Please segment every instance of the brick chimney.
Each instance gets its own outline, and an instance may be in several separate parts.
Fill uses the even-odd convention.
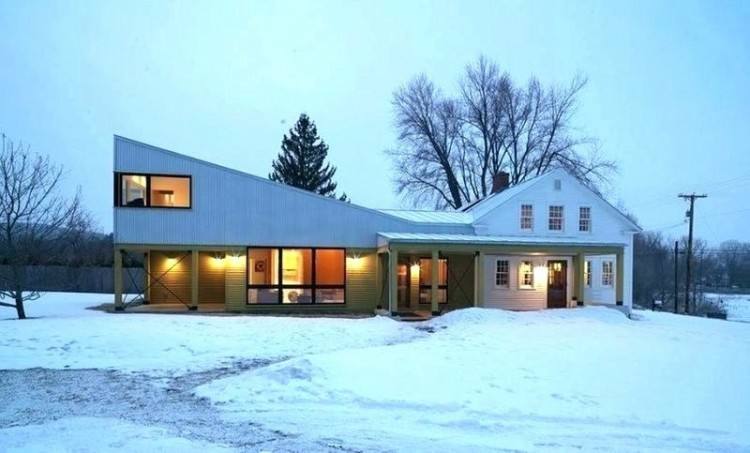
[[[499,171],[493,178],[492,193],[498,193],[508,188],[509,184],[509,173],[503,171]]]

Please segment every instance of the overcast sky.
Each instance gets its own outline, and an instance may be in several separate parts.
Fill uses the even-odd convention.
[[[682,191],[706,191],[710,198],[697,202],[696,233],[714,243],[731,238],[750,240],[750,144],[750,2],[566,2],[440,2],[434,1],[292,2],[33,2],[0,0],[0,132],[30,144],[35,151],[48,154],[67,169],[66,189],[80,186],[85,202],[104,232],[112,228],[112,134],[117,134],[266,177],[283,135],[303,110],[311,116],[330,148],[329,158],[338,168],[337,181],[355,203],[371,207],[403,207],[393,190],[391,166],[383,151],[395,143],[390,101],[393,90],[420,72],[428,75],[447,92],[454,92],[463,67],[484,53],[520,82],[534,74],[546,84],[564,83],[580,72],[590,78],[575,122],[582,131],[601,140],[603,152],[621,166],[608,198],[624,203],[646,229],[661,228],[668,235],[684,234],[685,203],[675,196]]]

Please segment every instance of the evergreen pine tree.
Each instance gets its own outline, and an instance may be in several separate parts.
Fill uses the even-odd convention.
[[[328,146],[318,135],[316,126],[304,112],[287,135],[283,137],[280,154],[272,164],[273,171],[269,175],[269,179],[313,192],[325,196],[334,197],[337,184],[332,180],[337,168],[325,162],[328,150]]]

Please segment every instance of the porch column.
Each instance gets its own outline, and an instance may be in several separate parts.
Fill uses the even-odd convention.
[[[480,307],[484,305],[484,253],[480,251],[475,252],[474,273],[474,307]]]
[[[585,271],[586,255],[583,253],[578,253],[575,258],[575,266],[574,273],[575,279],[574,286],[577,305],[582,307],[584,304],[584,298],[586,283],[586,275]]]
[[[151,270],[150,261],[150,252],[144,252],[144,283],[143,300],[143,304],[149,304],[151,299],[150,294],[151,296],[150,274]]]
[[[199,297],[199,251],[194,249],[190,251],[191,255],[191,304],[188,310],[194,311],[198,309]]]
[[[438,290],[439,268],[439,250],[432,250],[431,261],[431,309],[432,315],[439,315]]]
[[[623,305],[624,293],[624,274],[625,270],[624,261],[624,250],[620,249],[616,254],[616,263],[615,267],[616,277],[616,305]]]
[[[396,315],[398,311],[397,289],[398,260],[398,254],[397,250],[390,249],[388,253],[388,279],[389,301],[389,310],[392,315]]]
[[[123,281],[122,250],[115,248],[114,253],[113,271],[114,283],[114,307],[115,311],[124,311],[123,298]]]

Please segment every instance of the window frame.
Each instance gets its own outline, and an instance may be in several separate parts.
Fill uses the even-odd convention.
[[[582,233],[592,233],[592,211],[590,206],[579,206],[579,214],[578,231]],[[583,210],[587,210],[587,218],[583,218]],[[585,221],[587,225],[587,229],[581,229]]]
[[[583,285],[587,288],[592,288],[593,278],[592,268],[593,264],[591,260],[585,260],[584,263],[584,275],[585,285]]]
[[[553,232],[565,232],[565,206],[562,204],[549,204],[548,207],[548,219],[547,230]],[[560,229],[555,229],[551,228],[552,224],[553,216],[552,217],[553,208],[560,208],[560,215],[559,220],[560,222]],[[558,219],[556,216],[554,220]]]
[[[510,260],[505,258],[495,259],[495,289],[510,289]],[[498,276],[502,274],[506,274],[506,284],[504,285],[498,284]],[[503,272],[499,270],[499,264],[504,261],[506,268],[507,269]]]
[[[534,205],[531,203],[527,203],[521,202],[519,209],[519,225],[520,231],[528,232],[532,232],[534,229]],[[527,217],[524,216],[524,207],[529,207],[530,215]],[[530,225],[528,228],[524,228],[524,220],[528,217]]]
[[[433,259],[430,257],[419,257],[418,261],[420,264],[420,279],[418,283],[418,288],[417,295],[418,303],[422,305],[430,305],[432,301],[422,302],[420,295],[422,290],[431,290],[431,284],[422,285],[421,281],[422,271],[421,261],[424,260],[430,261]],[[447,305],[449,300],[448,285],[449,280],[448,275],[449,269],[448,271],[449,264],[448,257],[439,257],[438,261],[444,261],[446,268],[446,277],[445,284],[438,284],[438,292],[444,289],[445,293],[445,302],[439,302],[439,305]],[[409,279],[411,279],[410,268],[409,270]],[[439,278],[439,271],[438,276]]]
[[[347,301],[347,249],[340,247],[315,247],[293,246],[248,246],[246,249],[245,292],[245,306],[339,306],[346,305]],[[277,256],[277,282],[274,284],[248,284],[248,273],[250,269],[250,255],[249,251],[254,249],[263,249],[276,250]],[[311,284],[283,284],[283,251],[286,250],[311,250]],[[343,284],[317,284],[316,274],[317,254],[317,250],[338,250],[343,251],[343,269],[344,277]],[[249,289],[277,289],[277,302],[262,304],[249,302]],[[311,292],[311,303],[283,303],[283,289],[309,289]],[[343,302],[326,302],[328,303],[317,302],[317,289],[342,289],[344,295]]]
[[[615,272],[614,267],[614,262],[611,260],[603,260],[601,265],[602,270],[601,283],[603,287],[609,288],[614,287]],[[609,265],[609,270],[605,272],[605,266]]]
[[[534,262],[530,260],[521,260],[518,264],[518,286],[519,290],[535,290],[536,288],[535,284],[534,267]],[[531,281],[530,285],[523,284],[523,279],[525,275],[521,269],[527,262],[530,266]]]
[[[148,173],[138,172],[114,172],[114,208],[157,209],[176,209],[189,210],[193,208],[193,192],[192,175],[180,174]],[[189,202],[187,206],[151,206],[151,177],[187,178],[188,180]],[[124,176],[142,176],[146,178],[146,199],[143,206],[130,206],[122,204],[122,181]]]

